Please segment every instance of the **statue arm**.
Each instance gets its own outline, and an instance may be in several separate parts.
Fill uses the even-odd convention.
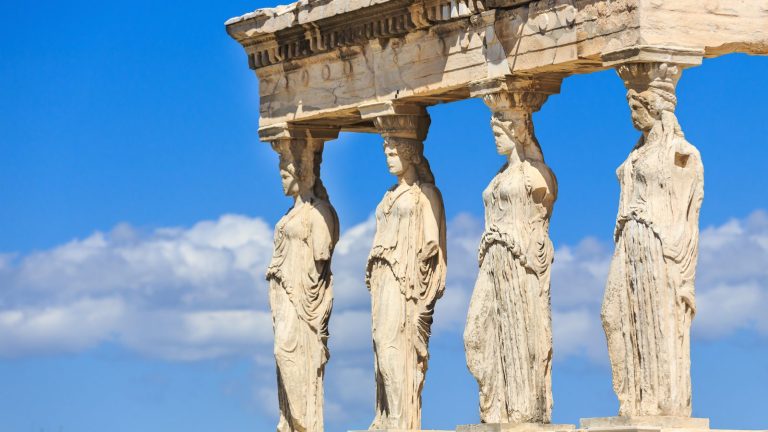
[[[554,201],[553,187],[554,179],[548,167],[542,163],[532,163],[526,170],[526,176],[530,190],[531,197],[536,204],[540,204],[550,209]]]
[[[330,260],[335,243],[334,234],[336,230],[337,221],[330,209],[323,207],[316,207],[312,213],[310,220],[311,225],[310,232],[314,260],[320,262]]]
[[[673,168],[673,184],[670,192],[672,196],[672,217],[667,226],[662,241],[665,256],[679,266],[678,297],[691,314],[695,313],[694,283],[696,266],[698,254],[699,218],[700,209],[703,199],[703,167],[699,152],[691,145],[681,138],[675,145]]]
[[[432,186],[422,188],[426,202],[422,202],[421,215],[423,219],[422,227],[423,233],[423,240],[421,244],[421,249],[417,251],[418,262],[416,268],[418,272],[418,289],[417,297],[425,301],[423,305],[429,305],[442,295],[445,283],[444,231],[444,209],[442,199],[438,190]]]
[[[438,192],[432,188],[424,188],[423,191],[427,202],[423,204],[422,214],[423,220],[423,245],[418,254],[420,260],[424,261],[436,255],[440,248],[440,227],[444,209],[443,208],[442,200]]]

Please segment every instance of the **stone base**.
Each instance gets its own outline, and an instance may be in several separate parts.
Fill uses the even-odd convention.
[[[574,431],[576,426],[569,424],[556,424],[534,423],[486,423],[482,424],[462,425],[457,427],[456,432],[561,432]]]
[[[443,430],[416,430],[396,429],[371,429],[367,430],[351,430],[347,432],[453,432],[455,431]]]
[[[614,417],[594,418],[580,419],[581,429],[592,431],[618,432],[623,431],[653,431],[676,430],[680,429],[689,430],[705,431],[710,429],[708,418],[675,417],[673,416],[647,416],[629,417],[618,416]]]

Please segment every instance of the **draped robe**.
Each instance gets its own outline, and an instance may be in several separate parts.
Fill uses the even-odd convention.
[[[428,346],[435,303],[442,296],[445,286],[446,262],[445,222],[442,198],[437,188],[431,184],[417,183],[388,191],[376,211],[377,228],[372,250],[367,263],[366,281],[372,297],[372,318],[376,384],[376,416],[370,428],[421,429],[421,393],[424,383],[428,357]],[[421,256],[429,240],[439,243],[437,253],[429,258]],[[438,228],[438,239],[428,239],[425,235],[425,223],[435,223]],[[440,210],[437,215],[432,210],[435,206]],[[425,218],[436,218],[432,222]]]
[[[277,432],[323,432],[323,385],[324,367],[329,358],[328,344],[328,323],[331,313],[333,299],[330,260],[338,235],[338,220],[334,209],[327,201],[314,199],[293,207],[278,223],[275,230],[274,253],[267,273],[275,339],[274,352],[277,368],[278,392],[280,417]]]
[[[496,423],[549,422],[552,408],[551,381],[552,341],[550,299],[550,269],[554,253],[553,246],[548,236],[549,219],[556,194],[556,179],[550,169],[541,161],[524,161],[512,166],[505,166],[493,180],[483,193],[485,208],[485,229],[479,249],[479,273],[472,296],[464,335],[465,349],[468,367],[478,382],[480,389],[480,415],[482,423]],[[534,200],[533,176],[538,177],[538,184],[546,187],[539,199]]]
[[[613,374],[613,384],[620,403],[620,416],[691,416],[690,347],[690,327],[694,312],[694,280],[698,249],[698,219],[703,196],[703,168],[699,153],[683,136],[672,113],[666,112],[664,122],[658,121],[646,138],[642,138],[629,157],[617,170],[621,191],[615,235],[616,246],[610,269],[602,311],[603,325],[606,333]]]

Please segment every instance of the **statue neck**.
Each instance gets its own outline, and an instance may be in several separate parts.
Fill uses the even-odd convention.
[[[515,145],[511,152],[507,155],[508,162],[508,166],[514,166],[522,162],[523,158],[518,148],[520,146],[516,145]]]
[[[398,181],[400,185],[405,185],[410,186],[418,181],[418,177],[415,166],[411,165],[399,176]]]
[[[295,196],[295,201],[293,206],[298,207],[306,203],[307,203],[311,202],[314,197],[314,194],[310,191],[303,191],[301,192]]]

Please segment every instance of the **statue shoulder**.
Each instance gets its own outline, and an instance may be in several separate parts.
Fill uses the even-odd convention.
[[[440,191],[434,184],[428,183],[424,183],[419,186],[421,193],[425,196],[427,200],[433,207],[437,205],[441,208],[445,207],[444,206],[442,195]]]
[[[325,200],[317,199],[312,204],[310,212],[310,217],[314,223],[315,221],[319,222],[322,221],[327,224],[331,224],[335,225],[337,220],[337,214],[335,210],[329,201]]]
[[[440,191],[434,184],[430,183],[423,183],[419,186],[422,193],[431,199],[433,198],[437,198],[442,200],[442,196]]]
[[[676,138],[675,147],[675,165],[685,168],[690,167],[697,169],[703,169],[703,165],[701,159],[701,155],[698,149],[684,138],[681,136]]]

